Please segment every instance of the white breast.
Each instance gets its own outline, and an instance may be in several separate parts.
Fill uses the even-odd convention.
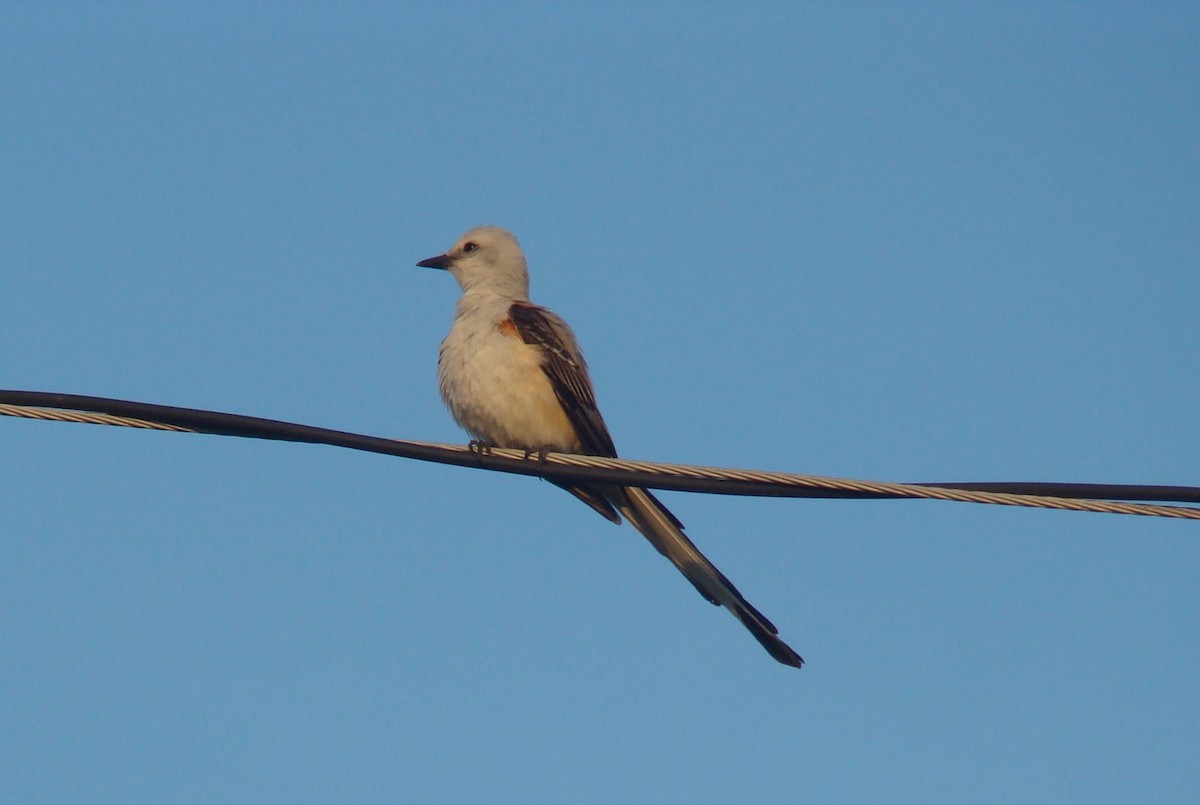
[[[541,368],[541,356],[537,348],[524,343],[514,331],[501,325],[507,320],[508,301],[470,298],[469,294],[461,298],[452,330],[442,344],[439,355],[439,382],[442,398],[457,422],[475,438],[493,446],[535,450],[546,448],[564,451],[578,450],[579,442],[574,429],[559,403],[551,383]]]

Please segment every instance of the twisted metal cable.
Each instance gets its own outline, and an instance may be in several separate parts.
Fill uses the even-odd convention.
[[[1200,508],[1158,505],[972,490],[945,486],[871,481],[768,471],[734,469],[615,459],[571,454],[550,454],[546,460],[581,467],[597,467],[669,474],[676,477],[719,480],[739,480],[748,482],[873,494],[887,497],[941,500],[1092,512],[1148,515],[1200,520]],[[523,451],[499,451],[520,458]]]
[[[769,496],[931,499],[1077,511],[1141,515],[1200,520],[1200,508],[969,489],[961,486],[879,482],[767,471],[718,468],[548,452],[532,461],[525,451],[495,448],[482,451],[466,446],[378,438],[251,417],[99,398],[29,392],[0,391],[0,398],[51,401],[62,408],[0,403],[0,415],[46,420],[133,427],[158,430],[242,436],[331,445],[438,462],[544,477],[645,486],[686,491]],[[148,419],[90,409],[98,407],[119,411],[131,409],[149,411],[159,418]],[[1155,487],[1190,499],[1198,490],[1185,487]]]
[[[87,424],[98,424],[177,432],[199,432],[192,429],[148,420],[83,411],[56,409],[45,409],[33,407],[6,405],[0,404],[0,415],[50,421],[60,421]]]

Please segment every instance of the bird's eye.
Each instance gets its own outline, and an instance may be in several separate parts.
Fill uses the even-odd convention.
[[[468,242],[463,245],[462,249],[463,253],[468,254],[477,251],[479,248],[478,244],[474,242]]]

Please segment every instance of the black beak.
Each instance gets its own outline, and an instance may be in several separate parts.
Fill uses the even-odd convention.
[[[446,270],[453,263],[453,259],[448,254],[443,254],[418,262],[416,266],[440,269]]]

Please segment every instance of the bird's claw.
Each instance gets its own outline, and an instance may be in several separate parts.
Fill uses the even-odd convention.
[[[547,461],[547,457],[551,449],[549,445],[544,445],[536,450],[528,448],[524,449],[524,459],[528,460],[536,455],[539,466],[545,465]]]

